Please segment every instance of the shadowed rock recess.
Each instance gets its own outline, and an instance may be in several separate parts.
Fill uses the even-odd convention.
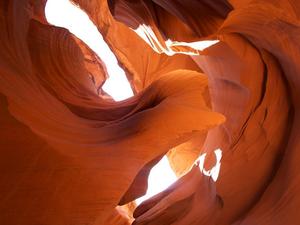
[[[116,102],[100,92],[101,88],[108,76],[104,63],[89,47],[66,29],[48,24],[44,13],[47,0],[0,0],[0,211],[0,225],[7,225],[257,225],[300,225],[300,0],[88,0],[72,0],[74,4],[86,12],[116,56],[132,87],[135,95],[127,100]],[[177,181],[167,189],[136,206],[134,200],[144,195],[147,189],[147,179],[150,169],[166,154],[172,168],[178,177]],[[216,164],[215,149],[220,149],[222,153],[220,173],[216,181],[200,167],[199,156],[206,154],[204,166],[206,172]],[[220,41],[204,50],[197,47],[200,41],[217,40]]]

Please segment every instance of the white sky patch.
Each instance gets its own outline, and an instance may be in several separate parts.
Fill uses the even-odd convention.
[[[222,150],[220,149],[218,149],[214,151],[216,158],[216,162],[215,166],[211,169],[207,171],[204,167],[204,162],[206,157],[206,153],[202,154],[198,159],[199,165],[200,170],[204,175],[212,177],[212,179],[216,182],[218,178],[221,166]]]
[[[165,155],[159,162],[159,163],[154,166],[151,171],[148,178],[148,189],[146,195],[143,196],[137,199],[136,201],[138,205],[142,202],[155,195],[169,187],[169,186],[177,180],[177,178],[175,174],[171,168],[167,158]]]
[[[202,51],[209,47],[214,45],[218,43],[220,41],[218,40],[204,40],[206,41],[189,42],[190,43],[186,42],[171,42],[170,45],[173,46],[187,46],[192,48],[198,50]]]
[[[135,29],[133,29],[138,35],[156,51],[160,53],[163,52],[168,56],[172,56],[176,54],[197,55],[200,53],[196,51],[192,51],[181,49],[181,51],[179,52],[173,50],[172,47],[188,47],[195,50],[202,51],[218,43],[220,41],[218,40],[207,40],[192,42],[180,42],[169,39],[165,41],[165,46],[163,46],[157,38],[152,29],[151,26],[145,24],[141,24]]]
[[[110,95],[111,95],[114,100],[119,101],[126,99],[133,96],[133,93],[131,87],[123,70],[118,64],[116,57],[106,43],[96,27],[89,18],[87,14],[68,0],[48,0],[46,5],[45,12],[48,22],[56,26],[62,27],[66,28],[72,33],[87,44],[101,59],[105,63],[109,77],[103,86],[103,90]]]
[[[169,162],[166,156],[164,156],[160,161],[160,162],[153,167],[150,173],[148,180],[148,189],[146,195],[143,196],[137,199],[136,201],[138,205],[142,202],[148,199],[169,187],[172,184],[178,180],[176,179],[178,179],[170,166]],[[206,170],[204,167],[204,162],[206,157],[206,153],[203,154],[195,161],[199,163],[198,164],[200,170],[205,176],[209,176],[210,177],[216,182],[218,178],[221,167],[222,151],[221,149],[216,149],[214,152],[216,158],[216,162],[215,164],[210,170]]]

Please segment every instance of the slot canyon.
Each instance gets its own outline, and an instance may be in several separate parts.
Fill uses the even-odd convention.
[[[100,45],[99,39],[90,39],[96,50],[71,29],[87,27],[75,21],[72,28],[57,25],[47,17],[47,8],[51,0],[0,0],[0,225],[300,225],[300,89],[300,0],[57,0],[60,4],[64,1],[82,11],[106,45]],[[156,169],[157,176],[150,182],[151,172],[161,162],[166,163],[173,174],[172,183],[164,186],[163,181],[169,180],[162,166]],[[144,198],[150,183],[161,188],[159,192]],[[64,9],[57,18],[66,23],[70,17]],[[115,83],[114,93],[110,93],[108,86]],[[82,31],[88,38],[92,31]],[[118,69],[109,67],[113,61]]]

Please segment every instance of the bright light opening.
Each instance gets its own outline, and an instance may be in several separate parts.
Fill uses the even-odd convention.
[[[218,41],[220,40],[208,40],[204,41],[190,42],[191,43],[185,42],[172,42],[171,40],[167,40],[167,44],[170,46],[187,46],[192,48],[196,50],[202,51],[220,42]]]
[[[133,93],[131,87],[123,70],[118,64],[116,57],[106,43],[96,27],[89,18],[87,14],[68,0],[48,0],[46,5],[45,12],[47,20],[50,24],[57,26],[66,28],[72,33],[88,45],[101,59],[105,63],[109,77],[106,81],[102,88],[107,93],[111,96],[114,100],[119,101],[126,99],[133,96]]]
[[[154,166],[151,171],[148,178],[148,189],[146,195],[143,196],[137,199],[136,201],[138,205],[142,202],[148,199],[169,187],[172,184],[178,179],[170,166],[169,161],[165,155],[159,162],[159,163]],[[221,149],[216,149],[214,152],[216,158],[216,162],[214,166],[209,170],[204,169],[204,162],[206,157],[206,153],[202,154],[196,161],[198,165],[200,170],[204,175],[212,178],[216,182],[218,178],[221,167],[222,151]]]
[[[177,178],[175,174],[171,168],[168,160],[166,156],[164,156],[159,162],[159,163],[154,166],[151,171],[148,178],[148,187],[146,195],[143,196],[135,200],[138,205],[142,202],[155,195],[169,187],[169,186],[177,180]]]
[[[204,167],[204,162],[206,157],[206,153],[203,154],[197,159],[200,171],[206,176],[208,176],[210,177],[216,182],[218,178],[221,167],[222,150],[220,149],[218,149],[214,151],[214,153],[216,158],[216,162],[215,166],[211,168],[211,169],[207,171]]]
[[[169,39],[165,41],[164,46],[163,46],[157,38],[156,34],[152,30],[151,26],[145,24],[141,24],[135,29],[133,29],[138,35],[156,51],[160,53],[163,52],[168,55],[172,56],[176,54],[197,55],[199,55],[198,51],[202,51],[218,43],[220,41],[218,40],[208,40],[192,42],[180,42]],[[181,48],[180,52],[174,51],[172,48],[175,47],[188,47],[187,49]],[[193,51],[189,50],[188,48],[195,50]]]

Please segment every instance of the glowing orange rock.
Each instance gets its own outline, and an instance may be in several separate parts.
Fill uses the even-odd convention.
[[[296,193],[300,189],[299,166],[300,124],[298,112],[300,84],[300,44],[299,1],[270,0],[168,1],[161,0],[145,1],[125,1],[73,0],[87,12],[117,56],[136,92],[133,98],[117,103],[107,99],[98,92],[106,77],[105,67],[89,48],[66,30],[48,25],[42,12],[46,1],[9,0],[0,2],[0,73],[0,171],[0,223],[7,225],[23,225],[43,224],[47,225],[86,224],[177,224],[184,225],[197,224],[226,225],[230,224],[297,225],[299,220],[300,197]],[[178,176],[185,174],[174,185],[141,205],[134,212],[135,222],[128,212],[134,210],[134,205],[118,206],[134,200],[145,192],[147,174],[156,161],[170,150],[168,156]],[[207,170],[215,164],[214,149],[221,149],[223,153],[219,178],[216,182],[202,174],[197,164],[189,171],[192,162],[202,153],[208,154],[204,166]],[[190,43],[212,39],[220,40],[216,44],[204,50],[197,49]]]

